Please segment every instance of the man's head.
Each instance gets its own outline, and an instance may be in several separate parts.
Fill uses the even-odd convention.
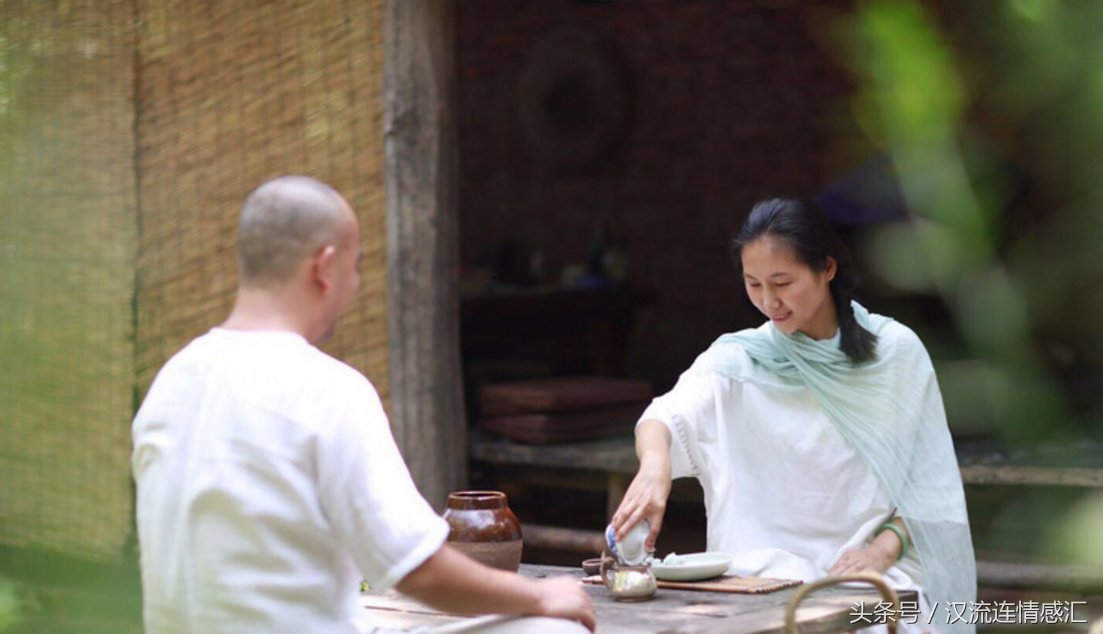
[[[358,223],[350,207],[334,189],[315,179],[303,176],[282,176],[264,183],[246,199],[240,217],[238,243],[240,286],[242,292],[263,293],[287,297],[299,319],[309,322],[312,341],[328,337],[338,317],[355,295],[359,285],[360,248]]]

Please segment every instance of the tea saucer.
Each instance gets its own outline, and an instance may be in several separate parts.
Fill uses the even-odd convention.
[[[720,552],[703,552],[683,555],[673,553],[661,560],[652,561],[651,569],[657,579],[669,581],[698,581],[717,577],[727,572],[731,562],[730,556]]]

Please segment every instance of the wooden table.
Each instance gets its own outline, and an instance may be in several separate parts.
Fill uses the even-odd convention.
[[[675,632],[690,634],[771,634],[783,632],[785,607],[797,589],[793,588],[765,594],[737,594],[660,588],[654,599],[638,603],[627,603],[614,601],[604,586],[585,584],[585,588],[597,610],[598,634],[613,634]],[[801,604],[797,617],[802,634],[815,634],[853,630],[855,604],[863,604],[867,613],[882,600],[877,591],[858,588],[828,588],[812,594]],[[459,618],[441,613],[393,591],[380,595],[362,595],[362,604],[375,625],[400,629],[453,622]],[[522,564],[520,574],[532,578],[565,575],[582,578],[582,570],[575,568]],[[901,601],[916,601],[915,592],[901,592]]]

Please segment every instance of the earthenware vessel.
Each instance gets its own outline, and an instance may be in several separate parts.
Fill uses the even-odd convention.
[[[457,491],[449,495],[446,509],[443,515],[450,527],[449,544],[476,560],[493,567],[516,572],[519,568],[522,550],[522,534],[519,521],[509,507],[506,494],[496,491]]]
[[[601,568],[602,558],[591,558],[583,561],[581,565],[585,575],[590,576],[601,575]]]

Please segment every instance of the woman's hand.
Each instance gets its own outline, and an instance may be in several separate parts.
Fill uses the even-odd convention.
[[[829,575],[834,576],[870,570],[880,573],[886,572],[906,551],[904,541],[909,539],[906,526],[903,520],[899,518],[893,518],[884,526],[880,530],[866,546],[845,551],[829,571]],[[896,530],[887,530],[894,526]],[[897,530],[901,532],[902,536],[897,534]]]
[[[647,519],[650,524],[650,531],[644,545],[648,552],[653,551],[660,531],[671,486],[671,468],[668,450],[647,451],[640,456],[640,467],[612,518],[612,523],[618,541],[624,539],[628,531],[642,520]]]
[[[895,562],[899,551],[892,552],[873,543],[864,547],[846,550],[828,572],[830,576],[837,576],[866,571],[874,571],[880,573],[886,572]]]

